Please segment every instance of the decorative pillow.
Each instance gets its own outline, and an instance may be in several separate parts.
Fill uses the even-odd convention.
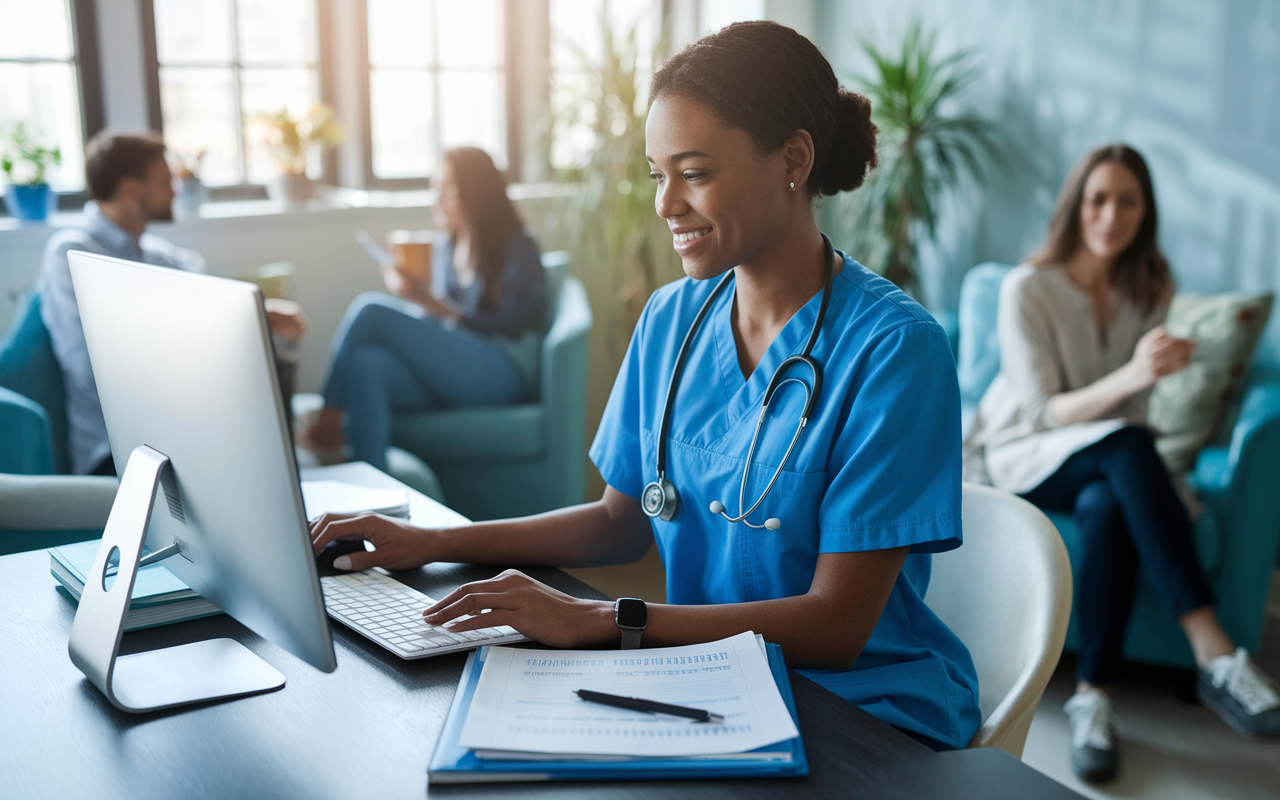
[[[1236,293],[1205,296],[1178,294],[1173,299],[1166,324],[1170,335],[1196,340],[1196,348],[1188,368],[1157,381],[1150,398],[1148,422],[1156,435],[1156,446],[1171,472],[1178,474],[1191,468],[1200,450],[1225,423],[1228,433],[1237,415],[1241,391],[1255,347],[1268,321],[1274,297],[1272,292],[1254,294]]]

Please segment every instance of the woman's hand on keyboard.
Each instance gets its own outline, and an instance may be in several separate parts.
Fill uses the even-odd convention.
[[[310,529],[314,554],[318,556],[327,543],[342,538],[357,538],[372,542],[375,551],[340,556],[334,563],[335,568],[352,571],[358,571],[378,566],[391,570],[405,570],[420,567],[429,561],[427,542],[429,531],[412,526],[408,521],[370,513],[363,513],[355,516],[323,515],[312,524]]]
[[[491,579],[465,584],[424,611],[424,620],[431,625],[441,625],[465,615],[473,616],[448,628],[452,631],[460,632],[506,624],[539,643],[562,648],[593,647],[616,643],[618,632],[614,619],[613,602],[578,599],[547,586],[516,570],[507,570]]]

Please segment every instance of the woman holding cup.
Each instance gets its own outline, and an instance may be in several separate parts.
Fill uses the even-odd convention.
[[[393,412],[447,407],[517,403],[527,398],[536,366],[541,337],[538,328],[546,298],[546,280],[538,246],[528,234],[505,192],[505,182],[486,152],[474,147],[447,151],[438,179],[439,195],[434,213],[443,233],[434,241],[417,241],[411,236],[393,238],[394,266],[382,273],[390,294],[371,292],[360,295],[347,311],[333,339],[331,370],[323,388],[325,406],[304,432],[301,442],[324,461],[339,459],[349,443],[352,457],[385,469]]]

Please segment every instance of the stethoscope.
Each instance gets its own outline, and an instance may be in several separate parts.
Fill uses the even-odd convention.
[[[809,420],[820,393],[822,382],[822,367],[810,355],[822,326],[830,297],[834,272],[834,249],[828,237],[822,233],[826,263],[825,280],[818,313],[803,353],[785,359],[776,369],[765,392],[762,407],[743,471],[739,494],[738,516],[728,515],[724,504],[718,500],[711,502],[709,510],[732,523],[743,522],[750,528],[776,530],[782,525],[778,518],[768,518],[762,526],[748,522],[747,517],[757,509],[771,490],[791,457],[801,433]],[[797,383],[806,391],[806,401],[795,432],[784,456],[764,491],[750,508],[743,512],[748,476],[759,437],[771,400],[776,390],[787,383]],[[657,451],[657,479],[645,486],[641,498],[642,508],[647,515],[669,521],[676,515],[679,505],[679,495],[673,483],[665,477],[667,441],[675,395],[690,346],[704,318],[718,297],[735,276],[731,269],[718,283],[697,314],[681,345],[668,387],[660,424]],[[804,363],[813,372],[812,388],[798,378],[787,378],[784,373],[796,363]]]

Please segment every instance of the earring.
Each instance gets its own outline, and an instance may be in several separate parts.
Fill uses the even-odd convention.
[[[788,185],[788,191],[793,191],[797,188],[794,182],[789,182]]]

